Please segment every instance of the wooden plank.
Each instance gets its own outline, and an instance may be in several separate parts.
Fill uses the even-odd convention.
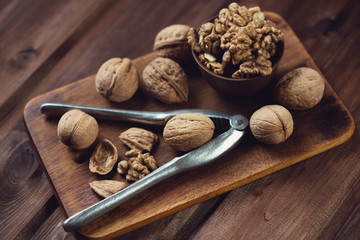
[[[25,129],[23,121],[19,121],[14,127],[0,142],[0,226],[0,236],[4,239],[14,239],[29,222],[34,221],[34,217],[38,213],[53,194],[50,187],[46,175],[40,165],[40,160]]]
[[[0,120],[6,117],[9,112],[19,101],[25,93],[30,91],[38,82],[38,78],[30,78],[42,66],[41,74],[48,70],[46,65],[52,63],[48,61],[50,56],[75,32],[87,18],[91,14],[102,6],[107,5],[109,1],[100,1],[92,0],[83,2],[77,1],[52,1],[50,5],[48,1],[41,0],[37,1],[10,1],[4,5],[0,11],[0,53],[0,63],[1,67],[0,74],[2,93],[0,96]]]
[[[297,127],[291,139],[282,145],[274,146],[264,146],[250,138],[223,160],[231,162],[225,165],[218,162],[206,167],[206,171],[196,171],[185,174],[176,179],[169,179],[167,185],[151,189],[135,200],[127,203],[101,219],[101,222],[96,221],[80,231],[84,234],[95,238],[113,236],[130,230],[175,212],[196,203],[210,198],[290,165],[340,144],[350,137],[354,129],[353,120],[346,109],[327,83],[324,99],[319,105],[309,111],[292,112]],[[228,99],[218,95],[215,91],[203,83],[199,75],[193,75],[191,79],[190,88],[194,91],[191,96],[192,100],[187,104],[182,104],[174,106],[165,106],[154,101],[139,93],[131,100],[125,103],[111,104],[94,91],[94,76],[87,78],[38,97],[29,104],[25,111],[25,119],[30,132],[37,146],[46,168],[67,214],[71,215],[86,207],[95,203],[99,200],[87,186],[87,182],[97,178],[87,170],[86,164],[80,165],[72,161],[72,154],[67,147],[59,143],[56,134],[56,119],[47,119],[39,113],[39,105],[46,101],[55,101],[111,107],[142,110],[162,111],[167,109],[192,107],[201,108],[210,108],[234,114],[240,111],[248,116],[259,107],[270,102],[270,98],[264,94],[246,99],[247,103],[243,105],[243,100]],[[276,14],[269,13],[268,17],[275,21],[284,32],[286,43],[285,55],[277,73],[277,77],[296,67],[302,66],[317,67],[285,21]],[[117,124],[106,122],[101,122],[100,130],[101,134],[114,141],[120,151],[125,153],[125,147],[116,142],[117,135],[131,125],[127,124]],[[160,165],[177,155],[163,142],[160,143],[154,154]],[[134,62],[139,72],[155,55],[148,55],[138,59]],[[77,182],[69,185],[66,180],[79,178]],[[118,174],[111,174],[111,178],[122,180]],[[42,134],[36,129],[40,126],[46,134]],[[151,129],[160,134],[159,129]],[[184,182],[179,187],[178,181]],[[58,153],[54,157],[52,151]],[[55,158],[62,155],[61,159]]]

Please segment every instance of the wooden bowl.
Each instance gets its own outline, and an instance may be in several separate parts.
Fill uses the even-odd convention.
[[[277,44],[276,54],[271,59],[273,65],[273,69],[271,74],[267,76],[260,76],[249,78],[240,78],[236,79],[215,74],[203,65],[198,58],[198,54],[191,48],[193,58],[194,58],[199,68],[203,78],[208,82],[211,87],[223,94],[230,96],[247,96],[255,94],[262,90],[271,83],[271,81],[275,75],[277,69],[280,61],[283,55],[284,49],[284,42],[280,40]]]

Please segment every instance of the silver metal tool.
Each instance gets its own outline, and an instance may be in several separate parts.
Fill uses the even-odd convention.
[[[165,112],[159,112],[137,111],[103,108],[87,106],[56,103],[46,103],[41,106],[41,112],[48,115],[56,116],[60,116],[67,111],[73,109],[79,109],[91,115],[96,118],[101,118],[136,122],[155,125],[165,125],[170,118],[181,113],[201,113],[206,115],[212,119],[217,129],[228,129],[226,131],[202,146],[183,155],[175,158],[163,165],[141,179],[135,182],[113,195],[89,207],[70,217],[62,223],[65,231],[70,231],[77,230],[106,213],[117,207],[128,200],[154,185],[172,176],[207,164],[219,158],[234,148],[240,141],[244,135],[248,122],[247,118],[242,115],[231,115],[210,110],[194,109],[177,110]]]

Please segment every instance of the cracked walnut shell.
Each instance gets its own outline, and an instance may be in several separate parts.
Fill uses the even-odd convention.
[[[184,102],[188,101],[189,88],[188,85],[188,79],[185,73],[179,64],[172,60],[168,58],[157,57],[146,66],[143,72],[142,77],[143,85],[146,91],[151,95],[157,99],[163,102],[168,104]]]
[[[215,128],[214,124],[210,118],[203,114],[197,113],[183,113],[185,114],[180,114],[173,117],[166,123],[163,133],[163,137],[166,143],[174,149],[178,151],[189,151],[196,148],[201,146],[207,142],[212,138]]]
[[[263,143],[268,144],[278,144],[285,141],[292,134],[294,125],[291,113],[287,109],[282,106],[278,105],[268,105],[259,109],[253,113],[250,119],[250,128],[253,135],[257,140]]]
[[[126,187],[128,184],[124,182],[113,180],[101,180],[97,181],[94,181],[89,183],[90,187],[100,196],[104,198],[106,198],[112,195]]]
[[[172,59],[176,61],[183,61],[187,60],[191,58],[191,54],[190,47],[187,42],[187,35],[190,28],[189,26],[182,24],[176,24],[165,27],[157,34],[155,38],[153,49],[157,56],[164,57]]]
[[[274,88],[274,96],[279,103],[291,109],[298,110],[303,110],[311,108],[318,104],[321,100],[323,96],[325,87],[325,82],[322,76],[318,72],[311,68],[303,67],[291,71],[284,75],[277,83]]]
[[[106,139],[103,139],[97,146],[95,150],[90,158],[89,164],[89,168],[91,172],[101,174],[99,175],[104,175],[110,172],[113,168],[117,161],[118,157],[118,153],[117,149],[113,144],[112,142]]]
[[[106,98],[111,101],[116,102],[122,102],[130,99],[134,95],[138,88],[139,84],[139,79],[137,71],[131,60],[128,58],[111,58],[102,64],[96,75],[95,82],[97,91]]]
[[[58,123],[57,132],[58,137],[63,143],[67,145],[72,149],[78,150],[82,150],[87,148],[94,143],[98,135],[99,130],[98,129],[98,124],[96,120],[91,116],[80,110],[75,109],[67,112],[63,114]]]
[[[144,129],[138,128],[133,127],[121,133],[119,137],[120,140],[131,149],[137,150],[140,152],[144,151],[148,151],[150,152],[153,146],[158,140],[158,136],[155,134],[151,132]]]

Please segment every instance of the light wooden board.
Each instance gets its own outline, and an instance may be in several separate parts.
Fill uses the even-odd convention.
[[[285,143],[270,146],[259,143],[249,133],[239,146],[221,159],[205,167],[174,177],[152,188],[78,231],[86,236],[93,238],[109,238],[132,230],[195,204],[206,200],[303,160],[334,147],[346,141],[352,135],[355,125],[352,117],[327,81],[324,97],[318,105],[311,109],[303,111],[291,111],[294,119],[294,133]],[[190,79],[190,89],[189,102],[175,105],[167,105],[155,100],[140,90],[136,94],[130,101],[117,104],[111,103],[98,94],[95,89],[94,75],[34,98],[26,106],[24,112],[24,120],[60,203],[68,217],[101,200],[88,186],[89,181],[103,179],[114,179],[125,181],[115,170],[105,176],[99,176],[88,171],[88,162],[78,163],[74,161],[75,153],[59,141],[56,134],[57,119],[40,114],[40,104],[47,102],[58,102],[134,110],[163,111],[174,109],[196,108],[209,109],[226,112],[230,114],[243,114],[249,118],[254,111],[264,105],[275,103],[270,93],[271,87],[252,97],[230,98],[219,94],[202,79],[194,63],[184,67]],[[285,41],[285,52],[276,75],[275,80],[294,68],[305,66],[319,70],[290,27],[278,14],[267,12],[266,16],[274,21],[284,33]],[[100,135],[111,140],[119,150],[119,159],[125,158],[124,153],[128,149],[119,142],[118,136],[122,131],[134,126],[141,127],[162,135],[162,128],[130,123],[99,120]],[[160,137],[160,142],[153,152],[158,164],[162,165],[178,155]],[[133,60],[141,76],[143,69],[156,55],[150,54]]]

